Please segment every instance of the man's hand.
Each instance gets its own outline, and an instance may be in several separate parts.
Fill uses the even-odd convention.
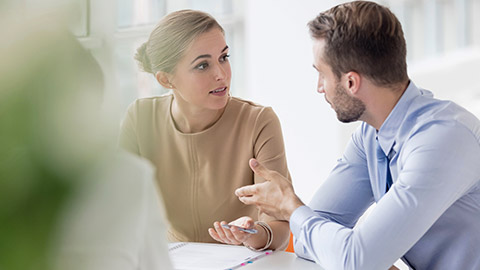
[[[263,212],[280,220],[285,220],[289,221],[290,217],[294,210],[300,206],[304,205],[294,192],[293,187],[287,179],[277,172],[266,168],[255,159],[250,159],[249,164],[254,173],[264,178],[266,181],[263,183],[238,188],[235,193],[243,203],[251,205],[254,204]]]

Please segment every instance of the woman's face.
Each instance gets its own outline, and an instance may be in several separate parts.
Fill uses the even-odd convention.
[[[173,86],[175,97],[178,103],[187,105],[192,109],[203,109],[216,110],[223,109],[226,105],[228,100],[231,77],[231,69],[228,57],[228,48],[223,34],[219,28],[214,28],[209,31],[198,36],[191,45],[177,65],[170,81]]]

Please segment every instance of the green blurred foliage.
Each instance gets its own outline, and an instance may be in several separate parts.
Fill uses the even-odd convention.
[[[53,17],[47,17],[24,16],[20,18],[0,18],[0,35],[2,39],[0,48],[0,270],[8,270],[51,269],[50,254],[54,247],[55,232],[60,213],[77,186],[84,173],[100,156],[108,138],[102,131],[102,123],[99,118],[100,106],[102,94],[102,74],[98,65],[89,53],[85,51],[74,37],[62,28],[63,24]]]

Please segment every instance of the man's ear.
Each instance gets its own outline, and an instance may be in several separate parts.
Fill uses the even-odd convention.
[[[172,75],[168,73],[160,71],[158,71],[155,75],[156,78],[159,83],[160,84],[165,88],[170,89],[174,89],[174,86],[171,81]]]
[[[359,73],[353,71],[347,72],[349,73],[344,74],[344,86],[350,94],[355,96],[357,95],[361,85],[361,81],[362,79]]]

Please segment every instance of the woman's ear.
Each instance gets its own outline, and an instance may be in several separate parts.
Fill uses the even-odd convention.
[[[352,71],[345,74],[344,75],[344,86],[350,94],[355,96],[357,95],[360,88],[361,82],[361,76],[356,72]]]
[[[171,75],[165,72],[159,71],[155,74],[155,76],[160,85],[161,84],[164,88],[170,89],[174,89],[174,85],[171,82]]]

